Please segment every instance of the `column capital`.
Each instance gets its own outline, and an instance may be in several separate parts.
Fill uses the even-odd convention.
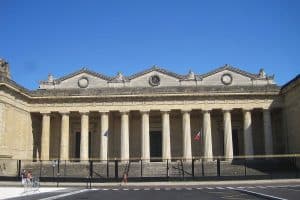
[[[79,111],[80,115],[89,115],[89,111]]]
[[[160,112],[163,113],[168,113],[172,110],[168,109],[161,109]]]
[[[128,114],[129,114],[130,110],[121,110],[119,111],[121,115]]]
[[[51,113],[51,111],[41,111],[40,114],[45,115],[50,115]]]
[[[182,109],[181,112],[182,114],[186,113],[190,113],[191,111],[191,109]]]
[[[204,113],[210,113],[211,111],[211,109],[202,109],[201,112]]]
[[[245,112],[250,112],[254,109],[250,108],[242,108],[242,111]]]
[[[109,114],[110,111],[108,110],[102,110],[98,112],[102,115],[103,114]]]
[[[140,113],[149,113],[150,111],[150,109],[142,109],[138,111],[140,111]]]
[[[58,112],[62,115],[69,115],[71,113],[68,111],[64,111],[66,112]]]

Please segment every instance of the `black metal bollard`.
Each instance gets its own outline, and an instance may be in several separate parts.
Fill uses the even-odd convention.
[[[115,160],[115,179],[118,179],[118,160]]]
[[[194,161],[196,160],[192,159],[192,177],[193,179],[195,174],[194,173]]]
[[[217,162],[217,176],[220,177],[220,159],[218,157]]]

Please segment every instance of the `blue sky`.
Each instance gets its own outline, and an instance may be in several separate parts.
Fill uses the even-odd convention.
[[[278,84],[282,85],[297,75],[300,70],[300,1],[294,0],[213,0],[208,1],[194,0],[110,0],[104,1],[80,0],[0,0],[1,11],[0,16],[0,57],[5,59],[10,63],[11,75],[16,82],[30,89],[37,89],[38,81],[46,79],[48,74],[52,73],[56,78],[73,72],[85,66],[91,70],[111,76],[120,71],[126,75],[130,75],[148,68],[153,65],[157,65],[180,74],[186,74],[190,69],[199,74],[205,73],[225,64],[229,64],[256,74],[263,67],[268,74],[275,74],[275,78]]]

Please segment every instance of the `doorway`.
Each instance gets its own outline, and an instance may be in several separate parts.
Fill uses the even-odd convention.
[[[153,162],[161,162],[162,160],[162,135],[161,131],[151,131],[150,134],[150,161]]]
[[[233,154],[234,156],[238,156],[240,152],[239,149],[239,144],[238,135],[238,131],[237,129],[233,129],[232,132],[233,148]]]

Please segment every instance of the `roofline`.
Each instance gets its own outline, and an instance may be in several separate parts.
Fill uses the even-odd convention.
[[[207,73],[200,75],[199,75],[202,79],[213,74],[220,72],[224,70],[229,70],[235,72],[239,74],[244,75],[250,78],[255,79],[259,79],[259,78],[256,74],[250,73],[235,67],[231,66],[227,64],[225,64],[225,65],[218,68]]]
[[[134,74],[127,77],[129,81],[130,80],[131,80],[137,77],[141,76],[150,72],[157,71],[164,74],[180,79],[184,78],[184,75],[182,75],[172,72],[168,70],[154,65],[154,66],[151,67],[140,72]]]
[[[81,68],[81,69],[74,72],[70,74],[66,75],[54,80],[55,83],[59,83],[69,78],[73,77],[82,73],[86,73],[92,75],[93,75],[102,79],[109,81],[112,78],[105,75],[92,71],[84,67],[85,68]]]
[[[300,85],[300,74],[296,75],[293,79],[289,81],[281,87],[281,93],[285,93],[289,91],[291,88],[299,83]],[[297,82],[298,80],[298,83]]]

